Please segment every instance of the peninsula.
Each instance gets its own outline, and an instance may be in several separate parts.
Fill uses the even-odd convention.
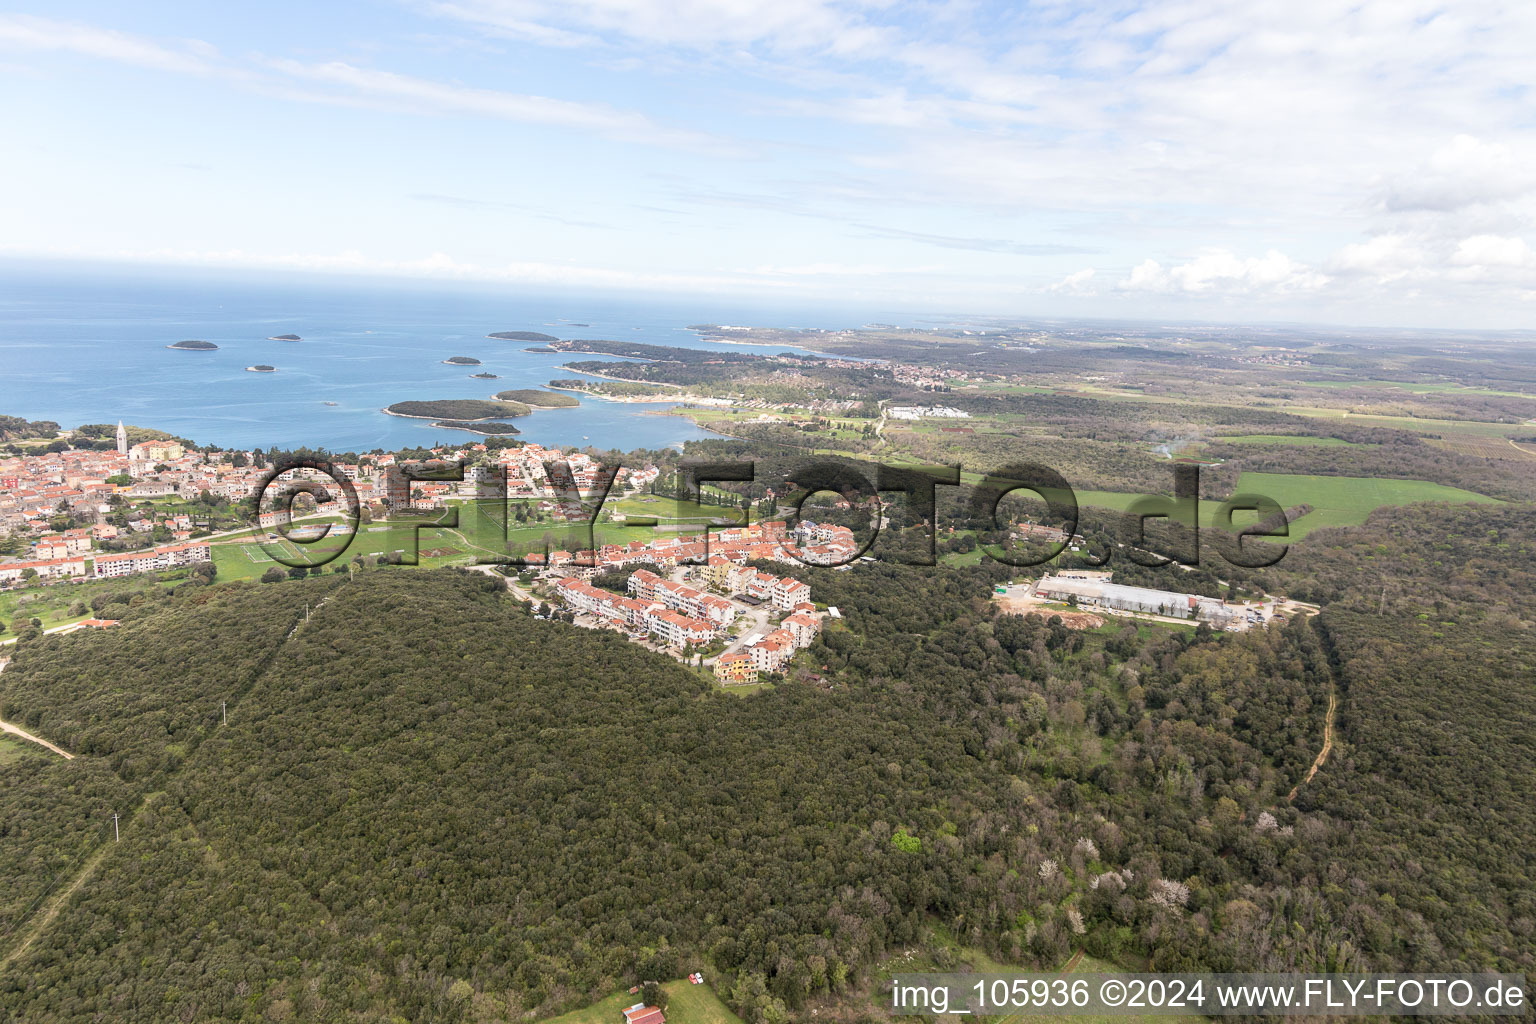
[[[570,395],[535,389],[515,389],[499,392],[494,396],[494,400],[520,403],[535,408],[566,408],[579,406],[579,400]]]
[[[505,331],[488,334],[488,338],[499,340],[531,341],[540,342],[551,342],[560,340],[554,336],[538,332],[526,331]]]
[[[467,431],[487,436],[505,436],[519,434],[521,431],[510,423],[491,421],[439,420],[433,422],[432,426],[447,429]]]

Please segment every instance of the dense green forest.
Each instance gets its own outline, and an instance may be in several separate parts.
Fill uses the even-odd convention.
[[[527,416],[530,412],[529,407],[520,403],[477,399],[447,399],[443,400],[417,400],[397,402],[388,407],[387,411],[400,416],[465,420],[481,420]]]
[[[1534,525],[1523,509],[1424,506],[1379,514],[1359,530],[1321,532],[1280,565],[1247,577],[1327,602],[1321,616],[1239,635],[1121,623],[1075,632],[1054,618],[999,616],[989,594],[1008,567],[929,568],[875,562],[811,575],[816,597],[844,614],[808,651],[821,683],[787,681],[747,699],[723,694],[707,677],[609,634],[537,620],[493,578],[452,570],[379,569],[286,582],[124,593],[110,608],[120,629],[24,640],[0,682],[0,713],[80,754],[74,762],[30,760],[0,776],[0,893],[0,1014],[20,1019],[491,1021],[548,1015],[642,980],[702,969],[750,1024],[777,1024],[854,993],[883,954],[922,941],[933,927],[1009,963],[1053,966],[1078,949],[1121,963],[1145,956],[1155,968],[1233,970],[1534,970],[1530,783],[1536,776]],[[1309,783],[1330,697],[1338,701],[1333,755]],[[43,928],[37,914],[84,865],[91,874]],[[1126,578],[1168,586],[1167,571],[1137,568]],[[121,845],[103,827],[112,809],[124,814]]]

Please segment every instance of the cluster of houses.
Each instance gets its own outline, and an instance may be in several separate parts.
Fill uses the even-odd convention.
[[[156,498],[198,499],[204,492],[231,501],[244,501],[260,490],[269,471],[249,452],[211,454],[188,450],[175,441],[155,440],[129,445],[121,424],[115,450],[76,449],[0,458],[0,535],[23,536],[32,542],[31,551],[15,560],[0,560],[0,584],[24,580],[50,581],[91,575],[112,576],[175,566],[208,558],[208,545],[192,543],[196,526],[186,514],[159,516],[132,510],[122,530],[107,519],[120,511],[111,504],[113,498],[134,502]],[[557,518],[587,519],[574,496],[604,489],[606,470],[585,454],[531,444],[494,453],[481,443],[444,454],[446,458],[481,462],[466,468],[463,481],[407,481],[394,454],[366,455],[359,463],[335,462],[334,471],[348,481],[360,503],[381,514],[391,507],[441,508],[444,497],[481,495],[491,479],[505,479],[509,496],[537,499],[539,508]],[[152,531],[162,526],[176,544],[109,555],[95,550],[101,542]],[[647,486],[660,471],[651,465],[640,469],[620,468],[619,477],[630,490]],[[340,497],[335,481],[316,470],[295,470],[287,476],[319,484],[331,501]],[[260,526],[270,528],[289,523],[290,511],[268,506],[258,514]],[[63,512],[88,525],[55,533],[49,522]],[[546,463],[564,463],[553,480],[545,469]]]
[[[809,584],[792,577],[778,577],[715,555],[701,574],[713,586],[732,596],[728,598],[663,577],[645,568],[631,572],[626,584],[627,595],[620,595],[594,586],[572,575],[559,580],[553,591],[566,608],[595,617],[634,636],[649,635],[670,646],[683,649],[708,643],[724,634],[746,607],[767,605],[783,616],[776,629],[748,636],[740,649],[720,655],[715,664],[715,677],[726,684],[754,682],[759,673],[780,672],[796,651],[812,644],[821,630],[821,619],[811,601]]]

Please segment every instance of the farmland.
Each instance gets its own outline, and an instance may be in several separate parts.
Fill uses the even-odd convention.
[[[1431,501],[1462,503],[1486,503],[1495,500],[1474,492],[1426,481],[1359,477],[1243,472],[1234,493],[1263,495],[1271,498],[1284,509],[1303,504],[1312,506],[1313,511],[1290,525],[1290,538],[1296,541],[1319,528],[1362,524],[1377,508]],[[1125,511],[1141,496],[1122,492],[1078,491],[1076,496],[1081,505]],[[1213,501],[1201,501],[1201,525],[1208,528],[1219,505]],[[1240,516],[1234,516],[1240,526],[1244,523]]]

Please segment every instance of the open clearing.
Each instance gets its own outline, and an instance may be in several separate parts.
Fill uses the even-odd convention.
[[[662,987],[669,997],[665,1013],[668,1024],[742,1024],[741,1019],[726,1007],[709,985],[694,985],[684,979],[663,983]],[[622,991],[583,1008],[547,1020],[542,1024],[622,1024],[621,1011],[639,1001],[639,995]]]

